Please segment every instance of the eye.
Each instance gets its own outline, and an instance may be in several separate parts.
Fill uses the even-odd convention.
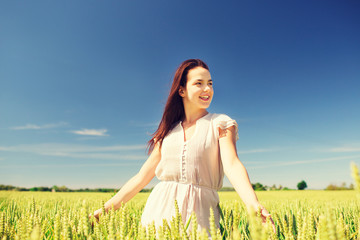
[[[211,82],[209,82],[209,85],[212,86],[214,84]]]
[[[201,82],[196,82],[196,85],[201,85]]]

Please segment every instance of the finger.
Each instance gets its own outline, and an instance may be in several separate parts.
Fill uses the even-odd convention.
[[[267,213],[262,213],[262,217],[266,219],[269,218],[271,218],[271,214]]]
[[[270,214],[264,207],[261,211],[261,213],[266,213],[264,214],[270,215]]]

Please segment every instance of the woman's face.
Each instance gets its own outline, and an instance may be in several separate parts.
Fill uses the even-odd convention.
[[[205,109],[209,107],[214,93],[210,72],[206,69],[202,67],[197,67],[190,70],[187,75],[187,79],[186,88],[180,87],[179,93],[181,97],[183,97],[184,106],[186,105],[195,108]]]

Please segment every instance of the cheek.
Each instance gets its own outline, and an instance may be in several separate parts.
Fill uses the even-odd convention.
[[[214,95],[214,90],[212,88],[210,92],[211,92],[211,95]]]
[[[194,98],[195,97],[199,97],[200,93],[201,93],[201,89],[194,88],[193,90],[192,88],[190,92],[189,90],[189,95]]]

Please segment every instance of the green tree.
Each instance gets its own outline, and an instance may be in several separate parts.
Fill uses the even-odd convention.
[[[264,186],[260,183],[258,182],[254,184],[252,184],[253,189],[256,191],[262,191],[266,190],[266,186]]]
[[[59,188],[58,186],[58,191],[61,192],[67,192],[70,190],[65,186],[60,186]]]
[[[308,187],[307,186],[307,185],[305,181],[303,180],[297,184],[298,191],[299,190],[303,190]]]

